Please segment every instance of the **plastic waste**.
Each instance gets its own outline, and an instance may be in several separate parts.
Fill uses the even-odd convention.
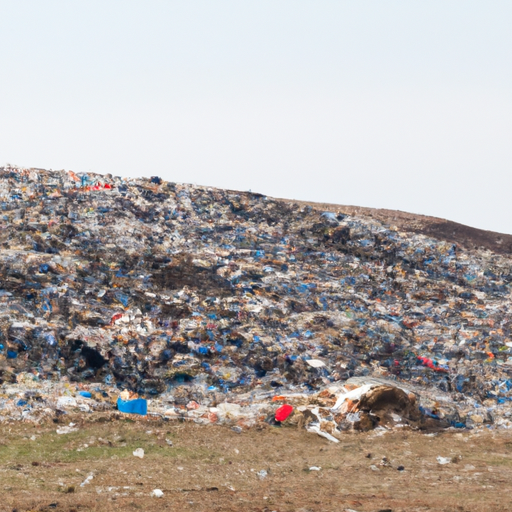
[[[143,459],[145,454],[144,450],[141,448],[137,448],[137,449],[133,451],[133,456],[137,457],[138,458]]]
[[[308,365],[314,368],[320,368],[325,366],[325,364],[323,361],[316,359],[310,359],[306,360],[306,362]]]
[[[76,399],[70,396],[62,396],[58,398],[57,403],[57,407],[65,409],[65,408],[78,406],[77,405],[77,403]]]
[[[123,400],[120,398],[118,398],[117,403],[117,407],[120,412],[131,414],[146,415],[147,413],[147,400],[140,398],[132,400]]]
[[[94,477],[94,475],[92,472],[91,475],[90,473],[82,483],[81,481],[80,487],[83,487],[89,484],[90,484]]]
[[[69,434],[78,431],[78,427],[74,426],[73,422],[68,425],[70,426],[65,426],[59,427],[56,431],[57,434],[61,435],[65,434]]]
[[[286,420],[291,414],[293,412],[293,408],[291,405],[285,404],[284,404],[276,410],[275,415],[276,422],[277,421],[282,422]]]
[[[512,269],[506,235],[487,252],[440,231],[420,233],[413,225],[403,229],[348,207],[321,207],[277,200],[257,194],[166,182],[157,177],[140,179],[6,166],[0,169],[0,241],[6,249],[0,253],[0,299],[4,305],[0,346],[1,388],[0,420],[39,421],[70,412],[117,410],[209,424],[224,423],[244,429],[276,416],[276,396],[297,412],[287,420],[335,438],[347,430],[369,430],[373,428],[512,428],[512,332],[508,318]]]

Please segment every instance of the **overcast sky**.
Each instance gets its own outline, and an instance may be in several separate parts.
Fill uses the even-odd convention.
[[[512,1],[428,0],[332,0],[209,0],[98,0],[0,0],[0,163],[128,176],[159,175],[168,180],[260,192],[271,196],[394,209],[437,216],[490,230],[512,233]]]

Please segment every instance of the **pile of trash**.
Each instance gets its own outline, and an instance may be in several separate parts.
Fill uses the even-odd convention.
[[[367,430],[377,426],[426,428],[488,424],[508,426],[512,396],[512,349],[510,303],[512,259],[486,250],[468,250],[456,244],[406,232],[366,217],[321,210],[255,194],[166,182],[157,177],[135,179],[101,175],[5,167],[0,169],[0,419],[36,417],[69,409],[102,410],[117,408],[121,391],[148,400],[148,413],[208,422],[233,420],[245,426],[274,416],[282,395],[294,410],[288,419],[333,436],[346,429]]]

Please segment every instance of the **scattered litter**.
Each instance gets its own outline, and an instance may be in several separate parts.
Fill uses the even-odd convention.
[[[306,429],[310,432],[315,433],[327,439],[332,442],[339,443],[339,440],[334,437],[330,434],[321,430],[320,429],[320,425],[309,425]]]
[[[84,487],[86,485],[90,484],[94,477],[94,476],[91,472],[86,478],[80,485],[80,487]]]
[[[137,457],[141,459],[143,459],[145,454],[144,450],[141,448],[137,448],[137,449],[133,451],[133,456]]]
[[[78,428],[73,426],[71,423],[70,426],[66,426],[60,427],[56,430],[56,433],[60,435],[65,434],[67,434],[78,431]]]

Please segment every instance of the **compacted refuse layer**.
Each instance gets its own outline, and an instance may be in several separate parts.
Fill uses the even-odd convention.
[[[276,409],[289,404],[294,411],[285,418],[334,437],[344,430],[383,428],[462,428],[480,425],[509,426],[512,379],[510,296],[512,277],[510,255],[417,234],[344,208],[332,211],[255,194],[166,182],[157,177],[139,179],[7,167],[0,170],[0,419],[33,419],[75,411],[116,409],[122,391],[125,401],[138,398],[147,400],[148,413],[203,422],[233,421],[241,428],[259,421],[276,422]]]

